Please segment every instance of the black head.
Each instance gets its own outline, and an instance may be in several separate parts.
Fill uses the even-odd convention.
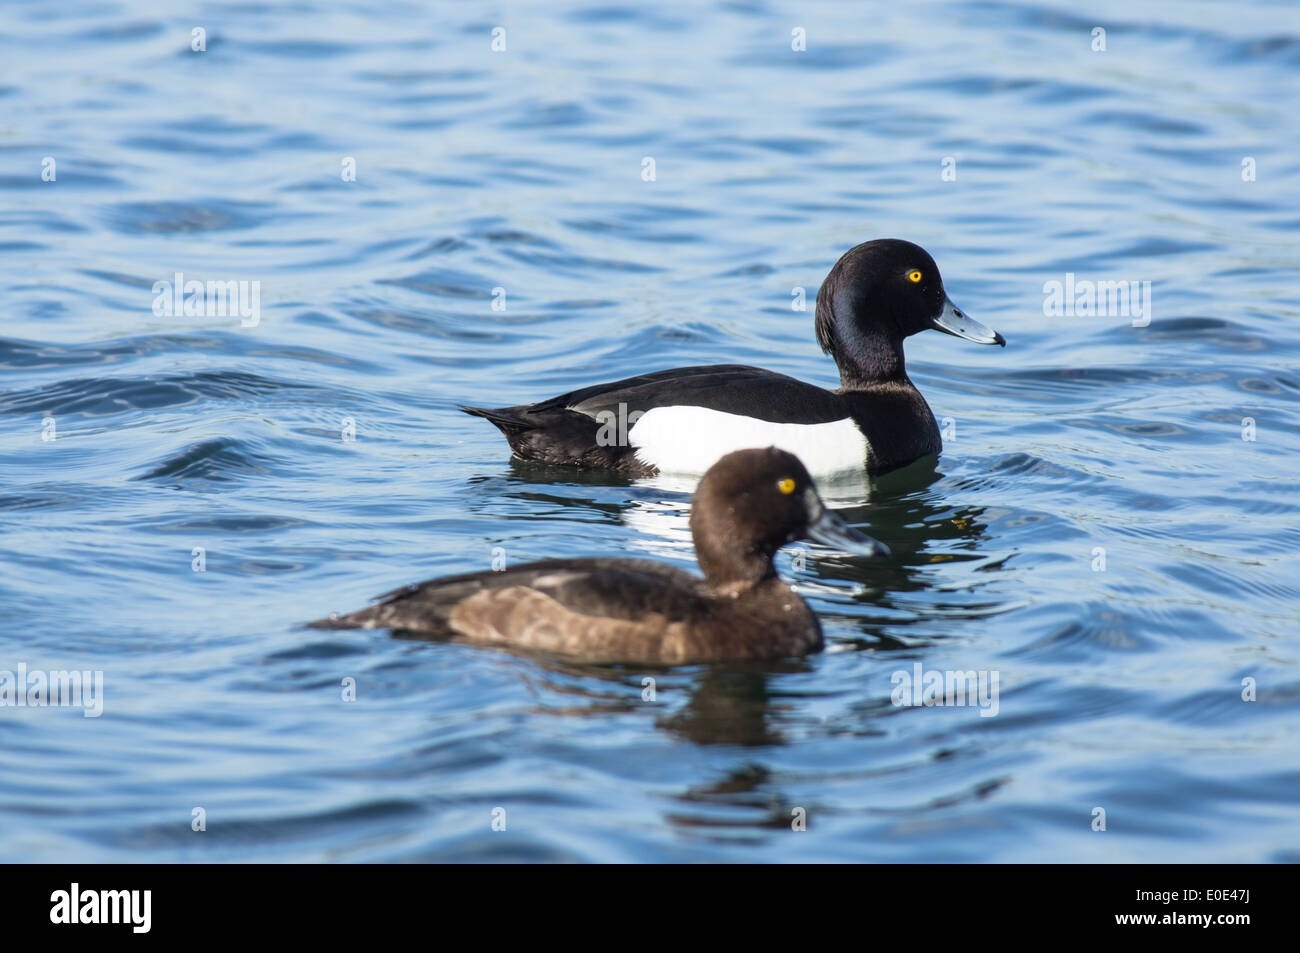
[[[736,451],[721,458],[703,476],[693,498],[690,523],[699,565],[712,588],[732,588],[774,576],[772,557],[784,544],[808,537],[845,551],[866,555],[885,555],[888,551],[881,543],[850,528],[824,506],[804,465],[795,455],[774,447]]]
[[[816,306],[816,332],[822,348],[836,359],[844,386],[901,377],[904,373],[902,340],[925,329],[937,329],[978,343],[1006,345],[1002,336],[965,315],[947,296],[937,265],[923,247],[898,239],[878,239],[853,247],[836,262],[819,291]]]

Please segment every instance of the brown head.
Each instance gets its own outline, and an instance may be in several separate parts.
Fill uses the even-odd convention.
[[[825,507],[805,467],[794,454],[771,447],[736,451],[721,458],[703,476],[693,498],[690,521],[698,562],[711,588],[734,592],[775,575],[772,559],[777,550],[791,541],[810,538],[847,552],[875,556],[889,553],[884,545],[848,526]]]

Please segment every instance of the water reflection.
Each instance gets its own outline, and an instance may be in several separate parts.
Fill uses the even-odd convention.
[[[932,582],[922,571],[936,563],[985,560],[985,568],[994,568],[1006,560],[1006,554],[983,555],[979,547],[988,540],[988,520],[982,507],[954,506],[933,486],[945,477],[933,457],[870,481],[860,476],[846,478],[833,485],[834,494],[818,483],[827,502],[843,519],[890,546],[891,556],[885,559],[867,559],[840,554],[810,542],[791,543],[777,568],[788,578],[811,586],[814,594],[844,594],[847,588],[855,601],[888,605],[890,594],[930,589]],[[689,525],[690,497],[695,482],[688,478],[664,476],[637,482],[615,473],[540,466],[511,459],[508,471],[500,475],[471,477],[470,484],[487,490],[498,507],[504,499],[526,504],[495,515],[505,519],[536,519],[539,504],[565,509],[571,519],[582,521],[582,509],[606,517],[613,515],[635,532],[627,543],[632,555],[694,563]],[[802,550],[807,554],[790,570],[790,560]],[[605,492],[573,492],[600,486]],[[538,486],[552,487],[553,492],[538,492]],[[851,485],[861,488],[850,496]]]

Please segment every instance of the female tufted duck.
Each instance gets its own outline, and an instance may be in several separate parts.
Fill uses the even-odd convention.
[[[822,648],[819,620],[793,588],[780,581],[772,564],[775,551],[793,540],[809,537],[845,551],[867,555],[886,555],[885,546],[849,527],[825,508],[804,465],[789,452],[768,448],[731,452],[703,474],[692,502],[690,525],[703,578],[662,563],[628,558],[553,559],[506,569],[440,578],[388,593],[373,607],[307,624],[315,628],[393,628],[480,643],[579,657],[587,661],[669,663],[788,657]]]

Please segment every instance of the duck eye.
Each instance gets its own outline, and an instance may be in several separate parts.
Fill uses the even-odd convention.
[[[919,283],[922,279],[922,273],[918,270],[910,271],[907,276],[908,280],[913,283]]]
[[[787,495],[791,494],[795,491],[796,485],[796,481],[791,478],[784,478],[778,482],[777,486],[781,493]]]

